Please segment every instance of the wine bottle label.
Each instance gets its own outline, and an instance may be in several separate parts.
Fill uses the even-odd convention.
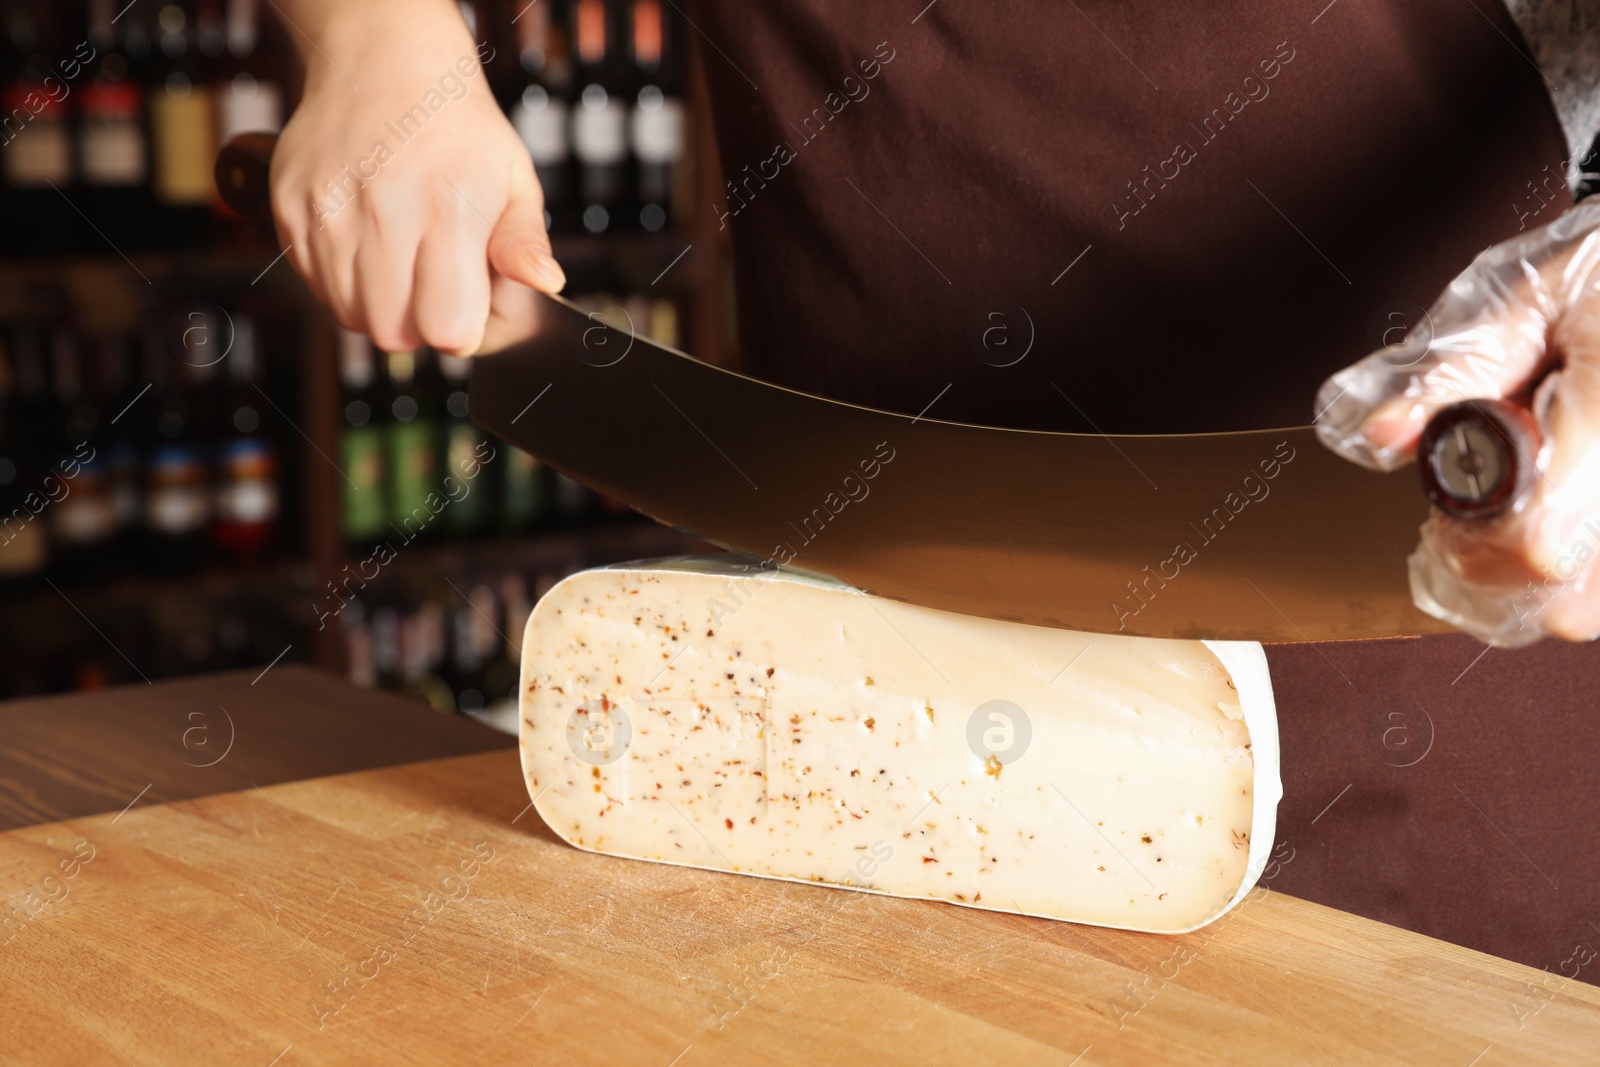
[[[257,526],[269,525],[276,519],[278,511],[277,458],[270,444],[260,439],[247,438],[226,443],[219,449],[218,466],[219,483],[216,498],[216,513],[221,522]]]
[[[343,499],[343,524],[346,537],[351,539],[374,537],[386,529],[387,511],[383,494],[384,472],[384,440],[382,428],[376,426],[345,429],[341,443],[341,465],[348,481],[345,485]]]
[[[513,124],[536,166],[550,167],[564,163],[570,154],[570,142],[568,134],[569,113],[565,102],[551,97],[540,86],[530,86],[524,91],[521,102],[513,109]]]
[[[63,544],[85,546],[105,543],[115,535],[116,517],[109,477],[109,466],[102,457],[80,464],[77,475],[70,481],[70,490],[53,508],[51,514],[55,537]]]
[[[255,526],[269,525],[276,518],[278,510],[278,494],[276,484],[270,481],[253,479],[231,482],[219,488],[216,502],[218,519],[223,522]]]
[[[203,454],[197,446],[177,444],[158,447],[151,455],[145,504],[146,523],[153,531],[168,536],[182,536],[202,529],[210,519],[211,503]]]
[[[125,186],[142,184],[148,174],[148,162],[141,121],[142,99],[138,86],[122,81],[97,81],[85,84],[80,91],[82,122],[79,145],[83,180],[89,184],[107,186]]]
[[[572,122],[572,140],[573,152],[580,162],[592,166],[611,166],[625,162],[628,148],[627,127],[627,110],[619,99],[608,94],[599,85],[590,85],[584,89],[579,107],[574,110]]]
[[[68,130],[63,123],[39,117],[23,128],[4,149],[6,179],[14,186],[47,188],[51,182],[60,187],[70,182],[73,174]]]
[[[16,578],[39,573],[45,569],[49,559],[49,541],[43,524],[35,521],[18,523],[7,523],[0,535],[0,578]]]
[[[239,73],[219,93],[217,106],[218,112],[219,139],[224,142],[241,132],[278,132],[282,126],[282,93],[278,86],[269,82],[261,82],[247,73]]]
[[[152,98],[151,105],[155,163],[155,190],[158,200],[171,205],[200,205],[206,203],[213,191],[213,169],[215,153],[212,99],[206,87],[190,85],[186,79],[176,76]]]
[[[634,156],[643,164],[669,165],[678,161],[683,154],[685,139],[685,111],[682,102],[676,99],[664,97],[651,86],[640,92],[639,105],[632,110],[630,138]]]
[[[86,123],[82,131],[80,144],[83,179],[89,184],[105,186],[136,186],[144,181],[147,170],[144,138],[137,122],[114,120]]]
[[[388,456],[391,479],[392,520],[408,537],[419,533],[431,523],[437,509],[448,499],[438,481],[436,452],[438,437],[435,425],[429,419],[417,419],[411,422],[390,424],[388,428]],[[429,505],[429,495],[435,495],[434,508]]]

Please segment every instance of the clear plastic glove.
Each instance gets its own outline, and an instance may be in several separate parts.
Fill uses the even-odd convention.
[[[473,40],[454,5],[445,0],[283,0],[308,69],[304,96],[277,142],[270,184],[279,237],[294,267],[345,328],[370,335],[379,348],[393,352],[426,344],[453,356],[494,349],[533,333],[534,302],[530,288],[557,292],[565,282],[545,232],[542,194],[529,154],[493,98],[484,64],[516,62]]]
[[[1550,635],[1575,641],[1600,636],[1600,204],[1584,204],[1549,224],[1489,249],[1452,282],[1403,344],[1378,351],[1332,376],[1318,392],[1316,432],[1330,450],[1371,469],[1389,472],[1413,460],[1421,432],[1435,412],[1466,399],[1518,398],[1531,407],[1544,439],[1536,454],[1519,457],[1539,468],[1531,493],[1509,512],[1486,522],[1466,522],[1435,511],[1422,527],[1420,544],[1409,560],[1412,594],[1419,608],[1493,645],[1516,648]]]

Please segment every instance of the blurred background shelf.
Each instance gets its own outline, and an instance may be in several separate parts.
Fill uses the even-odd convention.
[[[465,406],[469,364],[424,350],[389,354],[340,329],[270,242],[220,205],[210,175],[216,145],[238,131],[278,128],[296,103],[302,72],[285,32],[259,0],[179,0],[129,5],[99,1],[0,0],[0,698],[287,662],[310,662],[452,711],[479,712],[513,695],[519,633],[535,599],[563,576],[582,567],[710,547],[630,513],[476,429]],[[574,301],[712,363],[737,365],[726,240],[707,210],[721,182],[693,37],[676,6],[656,0],[479,0],[457,4],[483,55],[483,80],[522,137],[545,189],[553,245]]]

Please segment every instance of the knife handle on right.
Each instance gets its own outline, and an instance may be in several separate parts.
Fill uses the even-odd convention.
[[[1517,508],[1528,499],[1538,478],[1537,458],[1542,444],[1542,433],[1532,413],[1522,405],[1507,400],[1479,399],[1452,404],[1433,415],[1420,438],[1416,452],[1426,498],[1440,511],[1462,521],[1489,521]]]
[[[251,132],[237,135],[222,145],[216,160],[214,174],[220,196],[228,206],[253,223],[268,237],[276,238],[276,229],[270,199],[270,171],[272,155],[278,139],[275,133]]]

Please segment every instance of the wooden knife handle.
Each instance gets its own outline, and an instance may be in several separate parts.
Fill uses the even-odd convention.
[[[1417,457],[1425,494],[1437,509],[1460,520],[1488,521],[1512,510],[1529,495],[1538,477],[1537,460],[1543,438],[1535,418],[1525,406],[1505,400],[1481,399],[1456,403],[1434,414],[1419,440]]]
[[[270,198],[270,168],[272,155],[278,138],[275,133],[251,132],[237,135],[223,145],[217,156],[214,174],[217,187],[223,200],[227,205],[260,228],[267,237],[276,237]]]

